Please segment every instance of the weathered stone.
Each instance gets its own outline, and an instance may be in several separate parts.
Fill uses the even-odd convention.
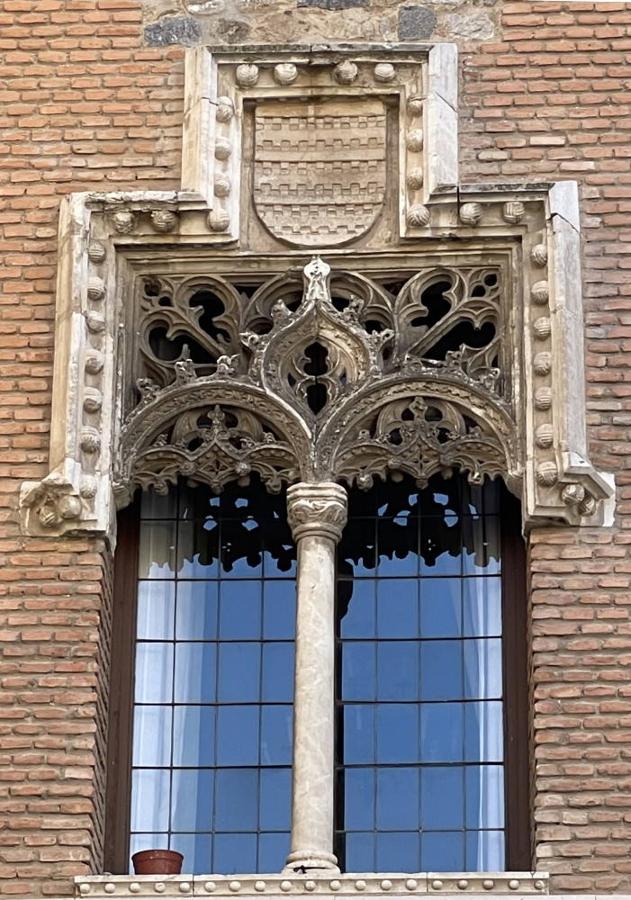
[[[357,7],[365,7],[369,5],[369,0],[298,0],[297,7],[310,7],[331,10],[342,10]]]
[[[176,16],[172,17],[166,17],[145,27],[144,32],[144,38],[146,43],[151,46],[162,46],[178,44],[185,46],[192,46],[199,43],[201,34],[199,23],[194,18],[186,16]]]
[[[436,15],[434,11],[430,6],[405,6],[399,10],[398,27],[398,35],[400,40],[421,40],[429,38],[432,34],[436,25]]]

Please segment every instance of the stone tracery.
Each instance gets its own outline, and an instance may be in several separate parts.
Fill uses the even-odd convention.
[[[502,310],[499,272],[495,269],[420,271],[398,283],[383,284],[349,271],[331,273],[328,264],[316,257],[307,266],[259,285],[245,304],[236,286],[216,277],[175,287],[153,279],[145,281],[140,316],[141,375],[136,379],[140,402],[131,410],[123,427],[115,489],[125,499],[136,485],[166,490],[181,475],[219,489],[230,480],[257,472],[270,491],[278,491],[283,482],[340,480],[368,488],[375,477],[411,475],[423,486],[431,475],[458,467],[478,482],[484,475],[518,474],[520,463],[512,436],[509,376],[502,364]]]

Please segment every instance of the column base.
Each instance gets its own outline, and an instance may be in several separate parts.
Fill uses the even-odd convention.
[[[337,863],[337,858],[334,854],[323,851],[307,850],[291,851],[287,858],[283,873],[296,875],[323,872],[329,872],[335,874],[341,872]]]

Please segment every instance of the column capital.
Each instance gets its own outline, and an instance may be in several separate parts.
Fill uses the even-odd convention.
[[[328,537],[338,543],[347,520],[347,491],[335,482],[308,483],[301,482],[289,487],[287,497],[288,520],[294,539],[298,540],[307,535],[316,535]]]

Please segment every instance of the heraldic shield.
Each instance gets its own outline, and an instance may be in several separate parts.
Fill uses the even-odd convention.
[[[330,246],[347,242],[365,234],[375,222],[384,203],[386,179],[386,108],[380,99],[357,99],[343,101],[329,100],[293,102],[265,101],[257,104],[254,119],[254,152],[253,195],[256,212],[268,230],[277,238],[306,247]]]

